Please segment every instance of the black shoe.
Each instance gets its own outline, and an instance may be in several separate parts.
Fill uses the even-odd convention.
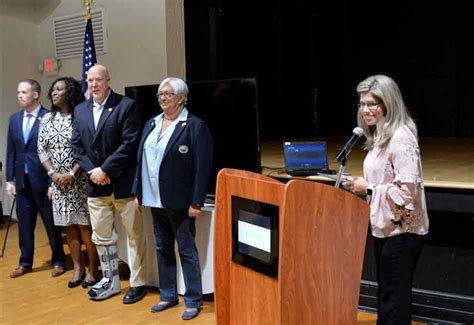
[[[123,299],[123,303],[125,304],[129,304],[137,302],[141,300],[146,294],[147,293],[146,286],[139,286],[137,287],[130,287],[130,288],[126,294]]]
[[[91,280],[84,279],[82,282],[82,288],[87,288],[92,286],[99,282],[99,280],[95,280],[89,281]]]
[[[81,285],[81,284],[85,277],[85,273],[84,271],[81,275],[80,279],[76,280],[72,280],[68,282],[68,287],[70,288],[74,288],[80,285]]]

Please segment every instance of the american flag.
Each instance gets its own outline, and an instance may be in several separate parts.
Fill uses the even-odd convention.
[[[97,63],[96,53],[95,48],[93,33],[92,20],[90,15],[87,20],[84,39],[83,60],[83,69],[81,85],[82,83],[82,89],[87,99],[88,98],[87,87],[87,74],[86,74],[90,67],[91,67]]]

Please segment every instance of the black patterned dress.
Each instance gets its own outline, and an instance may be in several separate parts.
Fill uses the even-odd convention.
[[[50,159],[53,169],[60,173],[67,173],[72,169],[76,162],[71,145],[72,125],[71,115],[62,115],[57,111],[53,118],[51,113],[45,114],[41,121],[38,142],[38,154],[41,162]],[[66,226],[75,224],[84,225],[90,225],[90,219],[87,204],[86,175],[82,172],[81,175],[77,176],[73,184],[65,189],[60,189],[57,185],[53,183],[53,213],[55,226]]]

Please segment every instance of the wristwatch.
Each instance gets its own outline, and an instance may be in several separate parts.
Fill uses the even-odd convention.
[[[191,206],[194,210],[195,209],[199,210],[203,207],[199,204],[197,203],[192,203]]]
[[[366,198],[368,203],[369,202],[370,204],[371,200],[373,193],[374,188],[374,184],[369,184],[366,191],[367,193]]]
[[[47,172],[48,176],[52,176],[56,171],[53,169],[51,169]]]

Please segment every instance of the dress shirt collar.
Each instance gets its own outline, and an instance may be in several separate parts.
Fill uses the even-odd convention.
[[[94,108],[95,108],[99,109],[104,107],[110,95],[111,91],[111,89],[109,89],[107,96],[104,101],[100,104],[97,103],[93,97],[93,104]]]
[[[41,110],[41,106],[39,103],[38,106],[30,113],[29,114],[25,109],[24,112],[23,116],[26,117],[28,113],[29,115],[30,114],[34,116],[33,117],[37,118],[39,114],[40,108]]]

